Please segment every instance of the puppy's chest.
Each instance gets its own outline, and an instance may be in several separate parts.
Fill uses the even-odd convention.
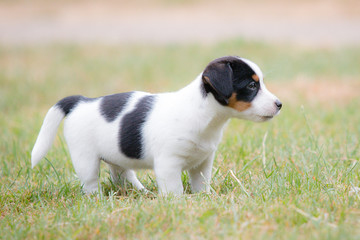
[[[181,157],[183,159],[184,163],[184,169],[191,168],[195,165],[197,165],[212,156],[213,152],[216,151],[217,145],[218,145],[218,141],[206,139],[191,139],[179,138],[178,141],[178,148],[175,150],[177,155]]]

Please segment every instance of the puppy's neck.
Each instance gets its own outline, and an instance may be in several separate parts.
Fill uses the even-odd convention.
[[[204,94],[203,83],[201,78],[202,74],[200,74],[196,79],[184,88],[179,91],[182,101],[186,102],[188,109],[188,114],[193,117],[194,117],[194,121],[198,122],[200,132],[208,133],[221,131],[229,119],[230,118],[229,111],[227,108],[219,104],[211,93]]]

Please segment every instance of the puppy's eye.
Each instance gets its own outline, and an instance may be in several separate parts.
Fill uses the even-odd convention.
[[[256,90],[257,87],[255,82],[252,82],[248,84],[247,88],[251,90]]]

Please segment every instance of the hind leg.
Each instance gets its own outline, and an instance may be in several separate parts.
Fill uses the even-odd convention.
[[[134,171],[132,170],[125,169],[121,167],[112,164],[108,164],[110,170],[110,174],[112,179],[114,183],[119,184],[122,186],[124,186],[125,182],[126,181],[130,182],[137,190],[146,190],[145,188],[138,179]]]
[[[96,153],[88,149],[81,149],[78,148],[74,149],[70,149],[70,152],[74,168],[77,175],[83,185],[83,188],[86,194],[95,193],[101,190],[99,181],[99,177],[100,161]]]

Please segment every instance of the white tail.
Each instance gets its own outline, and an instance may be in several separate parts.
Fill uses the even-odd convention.
[[[36,141],[32,151],[31,156],[32,168],[34,168],[39,162],[42,158],[44,158],[47,153],[52,145],[53,142],[57,132],[58,127],[65,116],[64,112],[59,108],[56,106],[52,106],[54,107],[50,108],[44,119],[43,123]]]

